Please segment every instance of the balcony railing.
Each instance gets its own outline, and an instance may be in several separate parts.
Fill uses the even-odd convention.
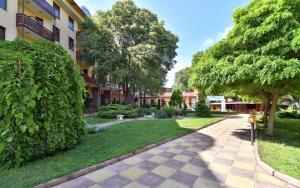
[[[43,0],[33,0],[34,2],[46,11],[51,15],[54,17],[55,17],[55,11],[54,7],[50,5],[47,1]]]
[[[24,27],[28,29],[42,37],[48,40],[53,41],[55,40],[54,36],[53,32],[52,32],[46,28],[39,24],[33,19],[25,15],[18,13],[16,16],[16,26],[19,27]]]

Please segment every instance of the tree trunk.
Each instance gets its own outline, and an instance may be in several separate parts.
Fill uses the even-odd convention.
[[[278,89],[273,93],[272,102],[270,113],[270,115],[268,123],[267,134],[269,136],[273,136],[273,129],[275,118],[275,116],[277,108],[278,101],[279,97],[279,93]]]
[[[140,107],[142,107],[142,93],[140,89],[139,94],[139,99]]]
[[[143,107],[147,106],[146,105],[146,92],[144,90],[143,99]]]
[[[264,109],[263,120],[264,127],[267,127],[267,121],[268,123],[267,119],[268,121],[267,115],[268,117],[268,112],[270,103],[268,102],[267,101],[264,105]]]
[[[265,104],[263,102],[260,107],[260,115],[262,115],[265,107],[264,108]]]

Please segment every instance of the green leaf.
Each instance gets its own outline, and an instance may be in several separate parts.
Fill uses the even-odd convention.
[[[27,128],[27,126],[25,125],[21,125],[20,128],[21,132],[24,133],[26,132]]]
[[[5,140],[8,140],[6,141],[10,143],[11,141],[12,143],[13,138],[14,137],[9,137]]]
[[[4,144],[0,143],[0,154],[4,151],[5,147]]]

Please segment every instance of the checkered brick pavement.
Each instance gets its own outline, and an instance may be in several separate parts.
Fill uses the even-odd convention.
[[[262,169],[256,165],[255,160],[254,149],[249,140],[249,126],[247,122],[247,117],[242,115],[234,118],[231,118],[191,134],[167,143],[145,152],[136,155],[129,158],[86,175],[62,184],[56,187],[63,188],[120,188],[118,187],[133,188],[158,187],[165,188],[183,188],[190,187],[194,188],[207,187],[231,187],[248,188],[257,187],[262,188],[275,187],[273,188],[293,187],[284,182],[268,174]]]

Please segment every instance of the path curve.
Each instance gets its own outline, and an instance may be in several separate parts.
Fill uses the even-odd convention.
[[[270,175],[257,165],[256,166],[254,149],[249,140],[249,126],[246,115],[240,115],[232,117],[196,132],[172,141],[109,166],[73,180],[64,183],[58,186],[60,188],[83,188],[87,187],[96,188],[115,188],[119,187],[134,188],[154,187],[171,188],[181,188],[190,187],[194,188],[207,187],[226,187],[251,188],[256,187],[261,188],[294,187]]]

